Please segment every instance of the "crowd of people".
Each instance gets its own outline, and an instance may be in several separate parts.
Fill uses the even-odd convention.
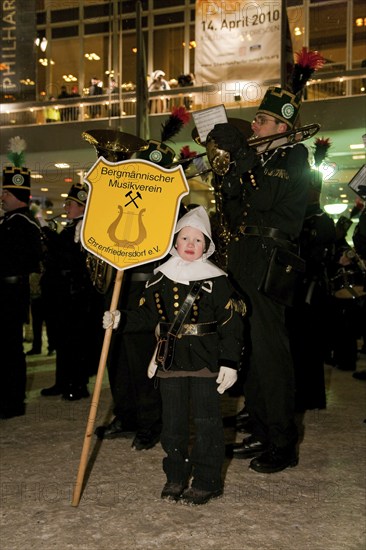
[[[121,112],[118,94],[121,91],[117,81],[112,75],[105,86],[99,77],[93,76],[90,80],[89,85],[85,91],[86,97],[100,99],[99,96],[106,95],[110,97],[106,106],[102,103],[86,105],[85,116],[92,119],[106,116],[119,117]],[[48,104],[44,109],[44,118],[48,123],[78,121],[80,116],[80,107],[73,101],[68,102],[69,99],[81,98],[78,86],[73,84],[70,89],[67,85],[62,85],[58,94],[48,96]],[[165,72],[159,69],[152,72],[147,78],[148,90],[152,92],[162,91],[162,92],[170,90],[173,86],[188,87],[194,85],[194,77],[193,73],[180,75],[170,83],[165,77]],[[163,97],[156,97],[149,100],[149,110],[151,114],[156,113],[163,113],[169,111],[170,99]],[[188,109],[192,108],[193,98],[186,94],[183,98],[183,104]],[[61,99],[62,103],[56,101]]]
[[[2,202],[5,213],[0,222],[0,253],[3,260],[0,269],[0,299],[5,312],[1,317],[1,336],[8,344],[3,346],[0,415],[2,419],[25,414],[26,363],[23,348],[23,325],[29,313],[30,298],[29,275],[38,272],[40,291],[46,302],[51,302],[57,314],[50,351],[56,350],[55,384],[41,391],[42,397],[60,396],[71,401],[89,397],[88,380],[96,371],[104,329],[114,328],[107,364],[115,416],[108,425],[96,427],[97,438],[133,437],[132,448],[147,451],[160,441],[165,454],[162,465],[167,478],[160,497],[200,505],[223,494],[222,472],[225,454],[234,459],[249,459],[249,469],[262,473],[275,473],[299,464],[299,439],[297,413],[326,407],[324,363],[331,355],[337,368],[355,371],[358,339],[366,345],[364,329],[365,299],[365,196],[351,247],[345,238],[346,222],[335,223],[320,207],[321,178],[310,170],[307,148],[301,143],[286,144],[283,135],[295,127],[301,106],[301,96],[280,88],[269,87],[251,125],[256,137],[278,136],[278,145],[261,153],[248,146],[247,136],[232,123],[216,124],[207,138],[229,153],[232,161],[228,172],[219,179],[224,214],[231,237],[227,250],[227,266],[225,270],[210,261],[217,243],[206,210],[197,204],[181,213],[174,231],[174,243],[168,260],[128,270],[117,311],[107,311],[111,295],[98,293],[91,282],[80,234],[88,190],[84,184],[73,184],[64,204],[69,223],[61,232],[52,231],[40,214],[35,219],[29,210],[30,174],[25,168],[6,167],[3,174]],[[274,250],[297,253],[306,263],[290,307],[281,296],[268,295],[261,284]],[[246,434],[242,441],[225,447],[219,395],[238,384],[238,372],[246,372],[240,383],[245,406],[235,417],[237,431]],[[361,269],[359,296],[338,297],[334,289],[340,272],[350,273]],[[331,337],[336,327],[349,337],[346,361],[337,336]],[[196,435],[190,448],[191,412]],[[333,327],[327,335],[323,329]]]

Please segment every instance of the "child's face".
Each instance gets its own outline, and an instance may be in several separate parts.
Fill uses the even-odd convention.
[[[178,253],[181,258],[187,261],[193,261],[199,259],[203,254],[205,245],[205,241],[203,233],[199,230],[195,228],[187,226],[187,227],[182,228],[178,234],[176,242],[176,248]]]

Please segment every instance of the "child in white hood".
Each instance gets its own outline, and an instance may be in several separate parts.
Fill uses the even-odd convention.
[[[163,406],[163,425],[161,437],[161,444],[167,456],[162,461],[167,480],[160,497],[175,501],[181,500],[193,504],[203,504],[223,494],[222,468],[225,456],[224,434],[220,405],[220,395],[235,383],[243,344],[243,324],[237,301],[233,300],[233,290],[224,272],[207,259],[215,250],[208,216],[204,208],[200,206],[191,210],[178,221],[175,231],[174,245],[170,252],[171,257],[154,271],[154,275],[147,283],[137,311],[105,312],[103,322],[103,328],[119,326],[125,332],[137,332],[158,327],[157,331],[163,344],[158,351],[148,370],[149,377],[156,375],[159,380]],[[195,439],[190,451],[190,407],[195,429]]]

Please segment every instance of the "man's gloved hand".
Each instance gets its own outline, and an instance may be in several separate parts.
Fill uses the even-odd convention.
[[[219,374],[216,381],[219,385],[217,389],[218,393],[222,394],[234,384],[237,380],[237,370],[228,367],[220,366]]]
[[[246,151],[248,148],[247,141],[245,137],[241,131],[235,126],[229,123],[221,123],[215,125],[213,129],[208,134],[206,142],[210,140],[214,140],[219,148],[224,150],[230,153],[235,157],[239,151]]]
[[[121,315],[120,311],[119,310],[115,310],[113,311],[105,311],[103,317],[103,328],[106,329],[111,328],[115,329],[119,326]]]

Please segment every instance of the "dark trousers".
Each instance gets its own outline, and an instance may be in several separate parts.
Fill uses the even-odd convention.
[[[0,326],[0,347],[1,351],[0,386],[0,411],[7,413],[22,408],[25,399],[26,379],[26,366],[25,355],[23,349],[23,325],[26,320],[26,312],[29,305],[29,288],[21,285],[13,284],[5,284],[0,286],[0,301],[1,305]]]
[[[151,432],[153,436],[161,433],[161,399],[160,392],[154,381],[147,377],[147,369],[156,345],[156,339],[153,331],[145,332],[122,334],[118,332],[113,335],[111,348],[108,359],[108,373],[114,404],[113,412],[123,423],[127,428],[136,429],[138,433]],[[125,272],[122,291],[120,296],[119,309],[137,309],[145,284],[145,280],[133,281],[130,275],[140,271],[136,268]],[[111,296],[106,295],[105,309],[109,309]]]
[[[250,362],[244,390],[247,407],[254,424],[254,433],[260,441],[280,447],[293,446],[297,441],[297,431],[295,423],[295,394],[294,371],[289,345],[289,339],[285,323],[285,307],[276,303],[257,290],[255,282],[248,278],[244,286],[250,299],[251,311],[249,319],[251,344]]]
[[[163,469],[169,482],[186,483],[192,472],[193,476],[192,486],[203,490],[214,491],[222,488],[222,468],[225,454],[224,443],[224,434],[220,406],[220,396],[217,391],[216,378],[183,377],[159,378],[163,407],[163,425],[161,439],[162,446],[167,455],[163,460]],[[191,451],[189,453],[190,439],[190,404],[195,431],[195,436]]]
[[[49,318],[45,309],[44,299],[40,296],[31,300],[31,309],[32,321],[33,339],[32,348],[37,351],[41,352],[42,348],[42,336],[43,324],[45,321],[48,343],[48,351],[53,351],[56,347],[56,327],[55,323],[51,317]]]
[[[330,347],[332,351],[334,364],[342,370],[356,370],[357,356],[357,339],[361,337],[362,333],[362,327],[366,324],[365,315],[365,311],[362,312],[362,304],[363,298],[353,299],[344,299],[333,297],[330,304],[331,318],[332,323],[331,328]]]
[[[130,334],[116,334],[114,338],[108,364],[108,370],[110,385],[114,403],[113,413],[123,421],[126,426],[136,427],[139,432],[149,430],[159,434],[161,430],[161,399],[159,389],[155,387],[155,382],[147,377],[147,369],[155,348],[156,340],[153,333],[134,333]]]
[[[56,345],[56,384],[62,391],[67,389],[70,386],[83,386],[88,383],[90,372],[90,349],[94,347],[96,340],[93,321],[90,295],[87,293],[81,293],[68,296],[63,301],[58,303],[58,321]],[[93,360],[97,360],[96,356]]]
[[[290,337],[290,346],[293,358],[295,371],[295,406],[296,412],[302,412],[313,409],[322,409],[326,408],[326,399],[324,369],[325,354],[326,350],[324,335],[324,328],[327,322],[326,310],[327,304],[325,299],[320,305],[312,305],[305,303],[301,303],[292,308],[289,308],[287,312],[287,321]]]

